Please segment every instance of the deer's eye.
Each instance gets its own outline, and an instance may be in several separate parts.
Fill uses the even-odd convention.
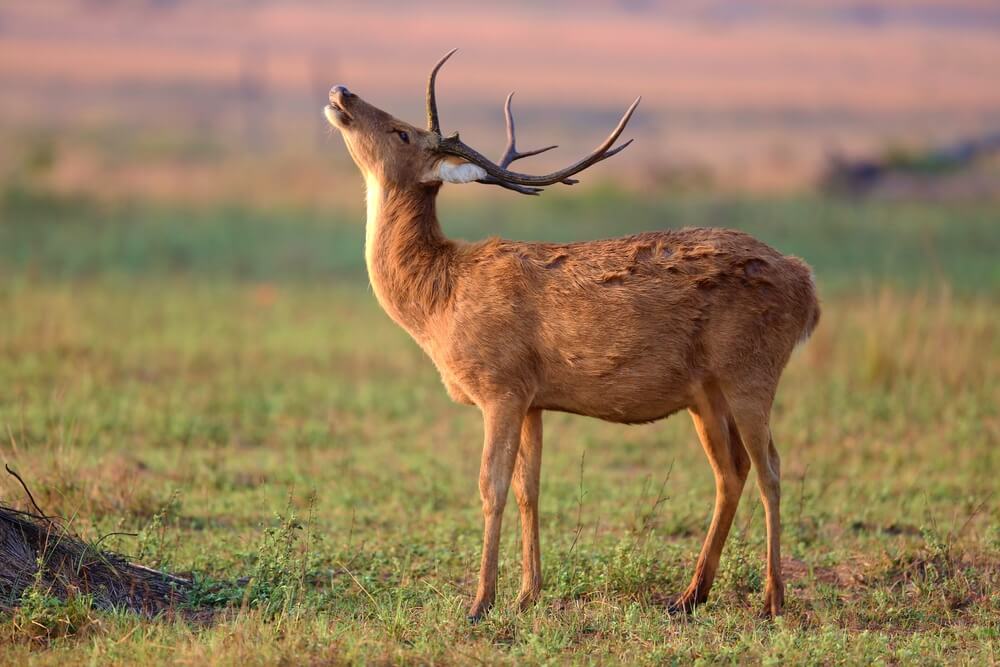
[[[407,132],[400,130],[396,130],[395,132],[399,137],[402,142],[408,144],[409,142],[409,136]]]

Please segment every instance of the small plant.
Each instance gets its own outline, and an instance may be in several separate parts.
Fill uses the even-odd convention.
[[[199,609],[213,607],[222,607],[237,604],[244,598],[244,588],[237,583],[203,575],[196,572],[192,574],[192,584],[185,603],[188,609]]]
[[[561,554],[557,560],[559,567],[547,577],[550,591],[558,597],[573,599],[587,599],[609,594],[634,597],[668,584],[668,578],[662,567],[659,554],[644,544],[637,544],[632,537],[624,537],[608,549],[590,546]]]
[[[89,595],[80,594],[73,589],[67,591],[66,601],[55,596],[44,586],[43,579],[44,563],[39,559],[33,583],[23,591],[18,605],[13,612],[10,625],[11,637],[14,641],[26,641],[34,643],[46,644],[56,638],[79,635],[95,624],[96,620],[93,612],[93,598]]]
[[[180,505],[179,493],[175,490],[166,502],[152,517],[146,526],[140,530],[137,538],[138,544],[136,559],[152,567],[167,569],[172,553],[172,546],[169,542],[166,529],[169,522],[176,518]]]
[[[245,605],[262,610],[265,616],[272,617],[288,613],[296,603],[300,601],[305,592],[307,577],[315,570],[314,553],[310,547],[318,538],[312,530],[314,519],[313,512],[315,499],[311,498],[308,515],[305,524],[298,519],[289,501],[285,515],[276,512],[277,525],[267,528],[252,557],[253,569],[243,597]]]
[[[276,525],[266,527],[257,547],[245,553],[244,557],[249,567],[249,576],[235,581],[194,573],[185,605],[190,608],[221,607],[240,605],[245,608],[260,610],[266,618],[271,619],[288,613],[303,600],[308,583],[319,569],[319,550],[312,548],[321,540],[312,529],[314,520],[313,509],[314,499],[310,499],[308,516],[305,522],[299,520],[289,500],[284,514],[275,512]]]
[[[744,599],[750,595],[763,589],[762,573],[758,563],[759,557],[742,536],[733,536],[721,562],[719,573],[720,586],[722,590],[731,591],[740,599]]]

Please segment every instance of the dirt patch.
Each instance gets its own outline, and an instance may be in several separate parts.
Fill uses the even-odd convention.
[[[812,578],[822,583],[836,586],[845,589],[864,587],[867,583],[866,573],[872,565],[857,559],[843,562],[833,566],[809,566],[803,561],[786,556],[782,561],[782,570],[787,582],[795,582]]]

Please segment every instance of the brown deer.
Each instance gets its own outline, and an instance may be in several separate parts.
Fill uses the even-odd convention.
[[[817,324],[820,311],[810,268],[741,232],[711,228],[662,231],[609,240],[563,244],[518,242],[494,239],[469,244],[446,239],[437,220],[435,202],[443,182],[480,182],[534,195],[548,185],[574,183],[572,176],[622,150],[628,143],[612,148],[639,102],[633,103],[609,137],[590,156],[549,175],[530,175],[509,170],[511,162],[555,147],[518,152],[509,96],[505,108],[509,144],[497,164],[462,142],[457,134],[441,136],[435,97],[435,75],[454,50],[433,67],[427,87],[428,129],[419,129],[375,107],[340,85],[331,89],[325,115],[341,133],[367,187],[366,263],[375,296],[390,317],[408,332],[435,363],[451,399],[481,409],[485,434],[479,481],[485,525],[478,589],[468,615],[474,622],[494,604],[502,515],[512,482],[523,530],[522,581],[518,603],[522,608],[538,599],[542,583],[538,521],[543,410],[558,410],[625,424],[655,421],[687,408],[716,478],[714,514],[689,587],[669,605],[670,611],[689,611],[706,600],[752,462],[767,518],[765,615],[779,615],[784,604],[779,545],[779,458],[768,423],[778,380],[797,342],[805,340]]]

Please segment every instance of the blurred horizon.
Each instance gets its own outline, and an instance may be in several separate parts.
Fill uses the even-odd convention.
[[[636,94],[644,98],[627,134],[637,140],[622,157],[587,174],[586,182],[615,181],[652,189],[677,181],[755,192],[798,191],[811,188],[832,154],[863,156],[931,148],[1000,132],[1000,5],[978,0],[866,1],[658,2],[640,0],[533,3],[523,1],[472,7],[449,1],[415,7],[396,1],[325,3],[315,2],[162,0],[106,2],[60,0],[0,5],[0,96],[6,157],[0,157],[2,173],[16,171],[39,151],[53,154],[45,179],[56,190],[119,197],[208,200],[256,197],[331,204],[361,192],[346,155],[318,113],[330,84],[343,83],[373,103],[410,122],[422,124],[423,87],[429,67],[449,48],[461,48],[438,79],[444,131],[457,131],[488,154],[498,154],[503,144],[502,100],[512,89],[523,146],[558,143],[561,149],[532,163],[540,170],[577,157],[601,139]]]

